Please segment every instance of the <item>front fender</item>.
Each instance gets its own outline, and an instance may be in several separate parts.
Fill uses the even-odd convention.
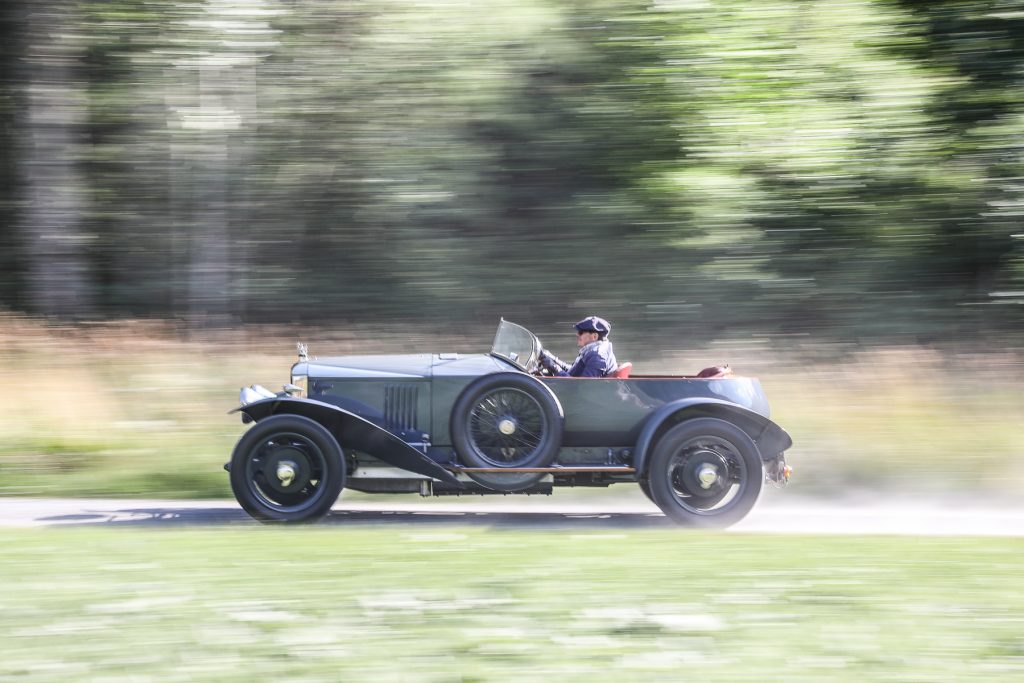
[[[363,418],[336,406],[312,399],[288,397],[275,397],[253,402],[229,412],[241,412],[257,421],[273,415],[294,414],[310,418],[321,424],[331,432],[342,447],[355,449],[373,456],[398,468],[437,479],[458,486],[462,486],[454,475],[395,435]]]
[[[780,426],[762,415],[737,404],[715,398],[686,398],[665,404],[652,414],[641,431],[635,450],[634,466],[638,473],[643,473],[650,453],[663,433],[678,422],[693,417],[714,417],[728,421],[743,429],[755,443],[764,459],[773,458],[792,446],[792,439]]]

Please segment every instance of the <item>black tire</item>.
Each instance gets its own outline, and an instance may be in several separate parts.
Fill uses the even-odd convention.
[[[710,496],[702,500],[701,502],[704,507],[708,507],[718,504],[729,492],[728,490],[724,490],[715,496]],[[648,499],[653,503],[657,504],[652,495],[649,482],[643,478],[638,481],[641,490]]]
[[[279,415],[267,418],[257,423],[241,437],[232,454],[230,473],[231,486],[237,501],[246,512],[259,521],[270,523],[290,523],[313,522],[327,514],[345,485],[347,476],[342,450],[331,433],[315,420],[296,415]]]
[[[742,429],[727,421],[713,418],[694,418],[672,427],[657,442],[648,465],[646,477],[651,499],[672,520],[684,526],[720,528],[734,524],[744,518],[757,502],[763,488],[764,474],[760,454],[755,443]],[[701,473],[706,474],[706,482],[701,483]]]
[[[452,409],[450,427],[453,445],[461,463],[467,467],[498,468],[528,468],[547,467],[553,462],[561,446],[564,416],[561,406],[552,391],[540,381],[528,375],[516,373],[499,373],[479,378],[466,387]],[[490,489],[509,492],[529,489],[544,477],[543,473],[474,473],[468,473],[473,480]]]
[[[646,497],[653,503],[657,504],[652,495],[648,481],[642,478],[638,481],[639,487]],[[715,504],[727,495],[729,491],[722,491],[717,500],[705,500],[701,502],[707,505]]]

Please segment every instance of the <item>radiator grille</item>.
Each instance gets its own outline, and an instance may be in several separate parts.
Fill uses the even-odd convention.
[[[384,414],[386,427],[393,431],[404,431],[417,429],[418,420],[417,410],[418,398],[418,387],[406,385],[389,385],[385,387]]]

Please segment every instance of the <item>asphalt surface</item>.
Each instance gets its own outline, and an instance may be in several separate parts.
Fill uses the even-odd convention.
[[[602,498],[598,496],[561,501],[555,496],[524,496],[423,499],[378,496],[347,500],[343,497],[320,525],[362,526],[392,524],[412,524],[428,526],[472,526],[522,529],[545,528],[579,529],[672,528],[672,524],[645,499]],[[977,507],[949,501],[885,502],[870,499],[836,502],[787,498],[784,491],[765,496],[747,518],[729,530],[742,533],[849,534],[1024,537],[1024,506]],[[0,527],[50,527],[73,526],[178,528],[257,525],[233,500],[205,501],[118,499],[0,498]]]

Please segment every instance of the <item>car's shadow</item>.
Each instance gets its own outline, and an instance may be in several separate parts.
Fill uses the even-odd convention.
[[[462,526],[521,529],[553,528],[558,529],[657,528],[675,526],[660,513],[622,512],[617,513],[492,511],[424,510],[379,511],[337,509],[315,524],[319,526],[348,526],[411,525],[434,527]],[[124,506],[84,511],[79,513],[36,517],[35,522],[49,526],[157,527],[260,526],[242,510],[223,507]]]

